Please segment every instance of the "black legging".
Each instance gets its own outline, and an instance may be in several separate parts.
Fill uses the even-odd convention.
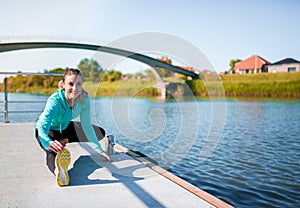
[[[67,127],[66,129],[61,132],[56,130],[51,130],[51,128],[48,135],[52,141],[57,140],[59,141],[62,140],[66,138],[68,139],[69,143],[76,142],[88,142],[88,140],[85,135],[84,133],[80,122],[75,122],[71,121]],[[46,150],[42,145],[38,137],[38,131],[36,128],[35,132],[35,136],[38,142],[41,147],[46,153],[46,164],[51,172],[54,173],[55,165],[55,161],[56,153],[52,151]],[[105,135],[105,131],[103,128],[93,125],[94,130],[98,139],[99,140],[103,139]]]

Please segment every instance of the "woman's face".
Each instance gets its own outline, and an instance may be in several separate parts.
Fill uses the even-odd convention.
[[[82,77],[79,75],[66,75],[65,78],[63,85],[64,85],[65,93],[67,99],[70,100],[74,100],[81,94],[82,90]]]

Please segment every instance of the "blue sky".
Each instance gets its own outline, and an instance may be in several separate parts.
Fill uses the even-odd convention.
[[[29,0],[25,1],[19,0],[1,1],[0,25],[0,40],[4,41],[8,39],[34,39],[49,37],[56,37],[65,39],[98,41],[108,43],[133,34],[149,32],[166,33],[183,39],[198,48],[208,59],[216,72],[222,72],[229,69],[229,63],[231,59],[245,59],[255,54],[260,56],[271,62],[275,62],[288,57],[300,60],[300,36],[299,17],[300,1],[296,0],[189,0],[182,1],[176,0],[91,0],[65,1],[55,0],[49,1]],[[56,67],[75,67],[83,57],[91,58],[95,52],[70,49],[33,49],[35,50],[9,52],[0,54],[0,71],[43,71],[43,69],[52,69]],[[124,71],[137,70],[143,66],[130,66],[127,70],[124,64]]]

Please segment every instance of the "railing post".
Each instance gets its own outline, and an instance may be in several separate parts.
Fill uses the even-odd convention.
[[[5,76],[4,81],[4,121],[5,123],[9,123],[8,116],[8,95],[6,94],[8,94],[7,90],[8,92],[7,87],[7,79]]]

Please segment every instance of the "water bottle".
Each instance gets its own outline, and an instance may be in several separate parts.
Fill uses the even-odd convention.
[[[107,137],[106,150],[107,154],[115,154],[114,145],[115,145],[114,136],[112,135],[108,135]]]

